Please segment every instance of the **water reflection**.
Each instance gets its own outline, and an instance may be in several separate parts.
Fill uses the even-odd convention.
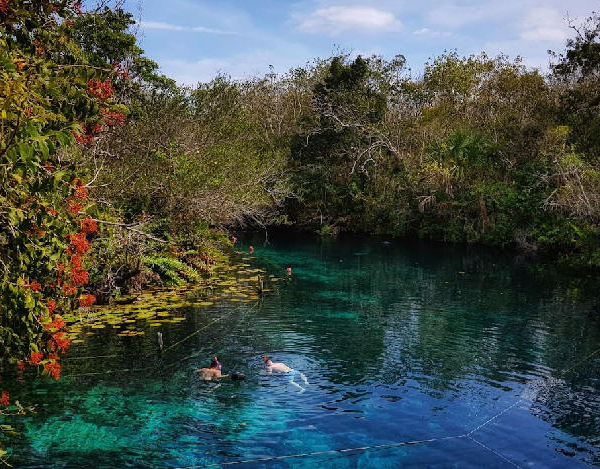
[[[120,337],[107,328],[74,349],[64,371],[66,378],[57,383],[29,380],[12,391],[21,401],[38,403],[39,413],[16,422],[27,437],[13,444],[13,457],[24,466],[81,465],[93,458],[106,467],[190,466],[403,441],[462,435],[510,408],[476,433],[481,445],[465,439],[435,441],[424,445],[340,455],[322,455],[278,461],[279,467],[396,467],[400,464],[505,467],[508,463],[496,453],[521,466],[532,464],[554,467],[600,464],[600,354],[589,356],[600,347],[597,283],[594,279],[571,279],[495,251],[428,244],[351,239],[320,242],[287,235],[262,248],[255,239],[255,262],[283,280],[254,308],[240,304],[184,309],[186,321],[149,329],[144,336]],[[285,377],[262,373],[261,354],[268,353],[306,374],[311,384],[306,393],[298,395]],[[192,371],[217,353],[226,370],[243,372],[249,378],[242,383],[223,380],[220,386],[202,384]],[[225,318],[161,356],[156,353],[156,330],[162,330],[165,344],[175,344],[220,316]],[[286,266],[293,266],[293,277],[285,275]]]

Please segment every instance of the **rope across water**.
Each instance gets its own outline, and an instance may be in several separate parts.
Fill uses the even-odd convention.
[[[522,397],[516,401],[471,430],[466,433],[435,438],[418,440],[413,440],[375,445],[368,445],[359,447],[325,450],[313,452],[301,453],[231,461],[201,465],[179,467],[175,469],[197,469],[222,466],[228,466],[302,458],[329,455],[349,456],[353,453],[419,445],[442,441],[462,439],[468,439],[515,467],[520,468],[522,467],[499,452],[489,447],[475,438],[473,435],[524,401]],[[243,307],[240,305],[223,315],[209,322],[177,342],[164,349],[163,353],[172,350],[214,324],[224,319]],[[564,375],[587,361],[594,356],[600,353],[600,349],[597,349],[573,365],[558,373]],[[153,368],[152,367],[142,369],[132,370],[128,369],[111,371],[110,373],[137,371]],[[548,381],[548,378],[541,377],[529,383],[529,387],[538,382]],[[259,303],[258,301],[249,307],[249,311],[257,307]],[[82,376],[98,373],[82,373],[69,376]],[[182,360],[198,356],[197,352]],[[102,356],[107,358],[112,356]]]
[[[230,311],[205,325],[195,331],[191,334],[179,341],[167,347],[163,351],[164,353],[180,345],[196,335],[207,328],[216,323],[229,316],[242,308],[242,304],[236,308],[234,308]],[[250,311],[256,307],[260,303],[257,301],[247,310]]]
[[[486,450],[494,454],[501,459],[513,466],[521,469],[521,466],[508,458],[501,453],[489,447],[474,437],[474,434],[482,429],[500,417],[504,414],[522,403],[526,399],[520,398],[515,402],[508,406],[468,432],[463,434],[453,435],[443,437],[419,440],[414,440],[375,445],[368,445],[360,447],[327,450],[312,452],[285,455],[223,462],[192,466],[183,466],[175,469],[199,469],[211,467],[226,466],[285,460],[289,459],[311,457],[336,454],[342,456],[349,456],[353,453],[409,446],[413,446],[440,441],[463,439],[467,439],[471,440]],[[592,357],[600,353],[600,349],[597,349],[570,367],[560,372],[563,375],[571,371],[588,360]],[[545,381],[549,378],[543,378],[541,377],[529,383],[529,386],[538,381]]]
[[[245,305],[240,305],[237,307],[232,309],[228,312],[204,325],[179,341],[165,348],[162,353],[164,353],[175,348],[214,324],[233,314],[235,312],[240,310]],[[146,368],[133,369],[111,370],[99,372],[81,373],[67,375],[63,375],[66,377],[89,376],[104,374],[112,374],[122,372],[144,371],[149,369],[153,369],[156,367],[144,367]],[[71,359],[87,359],[89,360],[99,358],[112,358],[120,355],[101,355],[103,356],[89,357],[74,357]],[[194,358],[198,356],[200,352],[195,352],[195,353],[182,359],[176,360],[179,362],[186,360],[190,358]],[[259,300],[248,308],[248,312],[252,310],[258,306]],[[153,354],[145,355],[146,358]]]

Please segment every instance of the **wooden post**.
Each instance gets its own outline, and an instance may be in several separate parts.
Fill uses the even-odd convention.
[[[159,348],[162,353],[163,347],[163,339],[162,334],[161,332],[157,332],[157,336]]]

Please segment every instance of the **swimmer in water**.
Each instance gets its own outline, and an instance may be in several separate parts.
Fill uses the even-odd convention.
[[[221,372],[222,366],[215,355],[212,359],[211,364],[209,368],[202,368],[193,371],[201,373],[201,378],[205,381],[217,380],[220,378],[228,376],[226,375],[222,375]]]
[[[274,371],[288,374],[289,383],[299,389],[299,393],[303,393],[306,389],[294,381],[295,376],[298,375],[304,383],[305,385],[309,384],[306,376],[302,373],[289,367],[281,362],[274,362],[266,355],[264,355],[263,358],[265,366],[265,372],[271,373]]]

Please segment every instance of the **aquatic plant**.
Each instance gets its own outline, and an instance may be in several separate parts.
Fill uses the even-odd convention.
[[[184,284],[188,281],[197,281],[200,277],[197,271],[192,267],[176,258],[164,256],[146,256],[142,259],[144,264],[158,274],[163,282],[168,286],[179,286]]]

